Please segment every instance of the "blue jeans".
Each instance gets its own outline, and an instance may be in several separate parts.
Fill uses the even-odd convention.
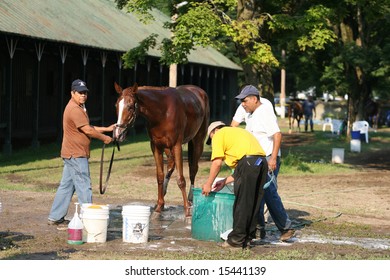
[[[69,159],[63,159],[64,165],[62,177],[61,181],[56,193],[48,219],[53,221],[57,221],[63,218],[67,215],[68,209],[75,190],[80,204],[85,203],[92,203],[92,192],[90,174],[88,158],[71,158]]]
[[[281,231],[289,229],[291,225],[291,221],[288,216],[286,212],[280,197],[277,191],[277,186],[273,183],[271,183],[268,188],[264,189],[264,196],[262,200],[260,205],[260,209],[259,222],[260,228],[265,228],[264,207],[265,203],[267,205],[268,209],[273,220],[277,228]],[[274,170],[274,174],[276,179],[280,168],[280,159],[278,156],[276,170]],[[270,179],[267,175],[267,183]]]
[[[305,131],[309,130],[308,129],[308,124],[310,124],[310,128],[313,132],[313,114],[306,114],[305,117]]]

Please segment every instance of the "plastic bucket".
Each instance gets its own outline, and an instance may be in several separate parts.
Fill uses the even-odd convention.
[[[151,212],[149,206],[135,205],[126,205],[122,207],[123,225],[123,242],[134,243],[145,243],[148,241],[149,231],[149,221]]]
[[[361,150],[361,140],[352,139],[350,142],[350,148],[351,152],[359,152],[360,154]]]
[[[199,240],[210,241],[221,241],[221,234],[232,228],[233,224],[233,204],[236,196],[232,193],[226,187],[219,192],[210,192],[208,196],[202,196],[202,188],[194,188],[193,211],[191,225],[191,230],[192,238]]]
[[[106,242],[109,216],[109,209],[108,205],[83,204],[81,207],[81,211],[80,216],[82,220],[84,226],[82,236],[83,242],[91,243],[98,242]]]
[[[351,138],[355,140],[359,140],[361,139],[360,132],[361,131],[351,131]]]
[[[343,163],[344,161],[344,148],[333,148],[332,151],[332,163]]]

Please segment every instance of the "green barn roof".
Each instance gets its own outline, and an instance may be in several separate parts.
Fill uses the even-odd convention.
[[[136,16],[117,9],[114,2],[109,0],[0,0],[0,32],[21,35],[33,38],[73,44],[89,47],[113,51],[125,52],[130,49],[136,47],[138,43],[153,33],[158,34],[160,39],[171,36],[169,30],[163,28],[163,23],[169,21],[169,17],[156,10],[152,11],[156,21],[146,25],[140,22]],[[237,70],[242,70],[240,67],[216,50],[212,48],[196,48],[188,57],[190,62],[207,65]],[[148,55],[159,57],[159,50],[150,50]]]

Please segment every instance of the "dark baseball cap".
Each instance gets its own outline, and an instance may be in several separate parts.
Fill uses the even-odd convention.
[[[71,90],[74,91],[80,92],[89,91],[87,87],[85,82],[79,79],[72,81],[72,83]]]
[[[259,92],[257,88],[252,85],[247,85],[241,90],[240,94],[235,97],[235,99],[239,99],[240,100],[245,98],[246,97],[251,95],[255,96],[259,96]]]

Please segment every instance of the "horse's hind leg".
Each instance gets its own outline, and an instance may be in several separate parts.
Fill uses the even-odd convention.
[[[163,186],[163,192],[164,196],[166,195],[169,181],[170,181],[171,176],[175,168],[175,166],[174,157],[172,153],[169,149],[165,149],[165,153],[167,157],[167,172],[164,179]]]
[[[156,167],[156,173],[158,188],[158,197],[157,204],[155,208],[155,213],[159,213],[163,210],[165,202],[164,200],[163,185],[164,178],[163,161],[163,151],[158,150],[153,143],[151,143],[151,147],[155,161]]]
[[[201,135],[197,135],[193,140],[189,141],[188,146],[188,158],[189,170],[190,180],[191,184],[190,189],[188,196],[188,200],[192,203],[193,199],[193,190],[195,182],[195,180],[199,167],[199,161],[201,156],[203,152],[204,137]]]
[[[292,132],[292,127],[291,116],[289,116],[289,134],[293,133]]]
[[[179,143],[174,146],[173,151],[173,155],[178,174],[177,178],[177,182],[178,186],[182,193],[184,208],[186,217],[190,217],[190,212],[186,191],[186,182],[183,173],[183,166],[182,149],[182,145]]]
[[[196,155],[195,154],[195,150],[193,141],[190,141],[188,144],[188,163],[189,167],[190,183],[191,183],[189,192],[188,193],[188,200],[192,205],[193,197],[193,192],[195,177],[197,173],[198,169],[198,165],[196,160],[195,162]]]

